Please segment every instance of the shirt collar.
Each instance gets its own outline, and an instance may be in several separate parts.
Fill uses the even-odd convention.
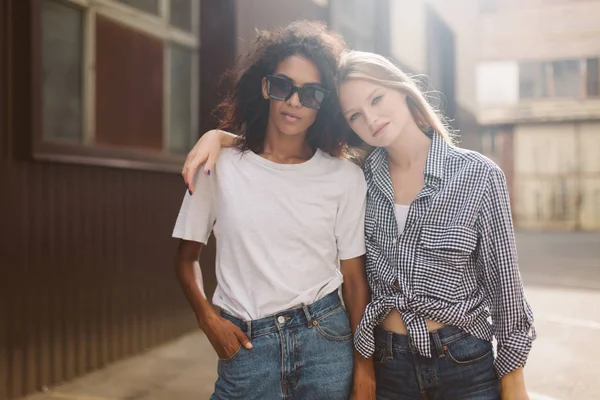
[[[432,135],[432,142],[429,150],[424,172],[425,174],[425,180],[426,184],[430,184],[437,186],[442,181],[444,174],[444,169],[450,145],[446,141],[440,134],[434,133]]]

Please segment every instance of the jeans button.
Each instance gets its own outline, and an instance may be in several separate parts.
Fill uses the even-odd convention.
[[[285,318],[283,316],[279,316],[277,319],[277,321],[281,324],[283,324],[285,322]]]

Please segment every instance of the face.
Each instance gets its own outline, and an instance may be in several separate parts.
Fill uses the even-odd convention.
[[[269,98],[267,87],[267,79],[263,77],[262,87],[263,97],[270,100],[269,119],[282,134],[291,136],[305,133],[310,126],[315,122],[318,110],[311,108],[302,105],[298,92],[295,92],[288,100],[277,100]],[[304,57],[297,55],[293,55],[283,60],[278,66],[272,75],[283,78],[296,87],[313,86],[320,87],[321,83],[321,75],[316,65],[310,60]],[[280,81],[276,89],[274,81],[271,85],[271,93],[275,94],[277,88],[277,95],[282,93]],[[306,92],[314,94],[314,90],[309,90]],[[285,81],[283,86],[285,89]]]
[[[412,117],[406,101],[406,95],[395,89],[388,88],[362,79],[351,79],[341,84],[339,89],[340,103],[345,118],[351,128],[363,141],[372,146],[381,147],[387,147],[396,141]]]

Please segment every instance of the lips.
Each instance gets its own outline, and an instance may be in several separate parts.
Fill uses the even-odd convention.
[[[383,123],[377,126],[377,127],[372,135],[373,137],[377,136],[386,128],[389,123],[388,121],[387,123]]]
[[[300,118],[297,114],[290,112],[285,111],[281,113],[284,117],[286,121],[290,122],[294,122],[299,120]]]

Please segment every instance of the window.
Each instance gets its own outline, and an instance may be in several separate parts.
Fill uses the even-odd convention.
[[[548,96],[548,83],[547,65],[543,62],[528,62],[519,64],[519,88],[520,98],[542,98]]]
[[[600,67],[598,58],[591,59],[586,59],[586,91],[587,97],[600,97],[600,82],[599,78],[600,74]]]
[[[40,146],[43,152],[73,152],[91,157],[130,160],[142,160],[153,163],[180,163],[180,157],[188,151],[195,140],[198,124],[198,108],[199,0],[40,0],[40,68],[39,72],[41,120]]]
[[[476,97],[479,104],[486,105],[510,105],[517,104],[519,99],[519,67],[517,63],[513,61],[490,61],[477,64],[476,71]]]
[[[159,0],[116,0],[127,5],[137,8],[142,11],[155,15],[159,15]]]
[[[582,75],[580,66],[581,64],[580,60],[565,60],[563,61],[558,61],[552,62],[552,72],[554,95],[556,97],[573,97],[578,98],[582,96],[581,89],[581,77]]]
[[[78,9],[57,2],[43,1],[42,6],[42,53],[43,65],[43,75],[41,80],[43,87],[43,130],[44,138],[52,140],[63,140],[73,142],[78,142],[82,140],[83,121],[83,102],[82,98],[83,82],[82,72],[83,46],[83,13]]]
[[[523,62],[519,64],[519,95],[521,99],[544,98],[568,98],[583,99],[591,97],[598,97],[600,93],[598,58],[578,59],[532,62]]]

